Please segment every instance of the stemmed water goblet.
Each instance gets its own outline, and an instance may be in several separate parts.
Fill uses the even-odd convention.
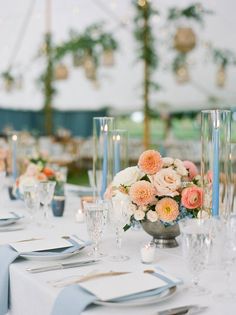
[[[110,222],[115,231],[116,239],[116,243],[117,253],[114,255],[110,257],[110,260],[115,262],[119,262],[124,261],[129,259],[129,257],[121,253],[122,241],[122,235],[124,232],[123,228],[127,223],[130,217],[129,211],[128,210],[129,204],[127,201],[120,199],[113,198],[112,201],[112,208],[110,214]]]
[[[236,262],[236,216],[232,215],[224,225],[224,230],[222,234],[221,235],[223,241],[221,242],[221,246],[219,247],[220,251],[218,254],[220,258],[220,262],[221,266],[225,272],[226,284],[226,290],[223,291],[223,293],[217,295],[217,298],[228,299],[233,300],[236,298],[236,294],[232,292],[231,287],[231,283],[232,269]]]
[[[44,182],[39,182],[38,188],[39,192],[39,196],[40,204],[42,204],[43,210],[43,222],[41,222],[41,225],[48,226],[48,227],[52,226],[48,221],[50,206],[51,208],[51,203],[53,198],[56,182],[50,181],[46,181]]]
[[[35,184],[28,185],[24,185],[23,188],[23,196],[25,205],[29,214],[30,221],[34,221],[38,210],[40,205],[39,194],[38,186],[35,182]]]
[[[102,200],[91,203],[87,202],[88,203],[84,203],[85,215],[87,227],[87,230],[90,238],[93,243],[92,245],[93,247],[93,254],[95,259],[97,259],[99,255],[100,256],[101,256],[99,252],[99,246],[104,233],[105,227],[107,223],[108,214],[109,206],[109,202]]]
[[[183,257],[187,266],[187,267],[191,274],[192,282],[190,289],[196,295],[208,294],[208,291],[204,288],[199,285],[199,277],[202,272],[206,267],[209,259],[210,250],[211,246],[211,220],[193,219],[187,219],[179,221],[179,223],[182,239],[182,245]]]

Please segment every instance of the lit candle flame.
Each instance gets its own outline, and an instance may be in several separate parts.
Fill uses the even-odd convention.
[[[17,135],[14,134],[12,137],[13,142],[14,141],[17,141]]]

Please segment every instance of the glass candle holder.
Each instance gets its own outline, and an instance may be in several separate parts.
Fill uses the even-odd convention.
[[[19,142],[19,132],[15,131],[13,131],[9,133],[8,137],[8,141],[10,146],[11,156],[11,174],[14,182],[17,179],[18,175],[18,166]]]
[[[153,263],[154,259],[155,259],[156,247],[154,243],[150,243],[146,244],[142,244],[144,245],[140,248],[141,261],[142,263],[149,264]]]
[[[128,130],[116,129],[110,132],[110,137],[111,145],[113,153],[113,161],[114,159],[113,168],[113,177],[120,171],[128,166]]]
[[[94,195],[103,199],[103,197],[108,185],[112,182],[113,169],[113,153],[112,148],[110,144],[109,138],[109,134],[114,128],[114,117],[94,117],[93,120],[93,165],[94,191]]]
[[[216,216],[220,216],[227,219],[230,213],[231,185],[231,112],[228,110],[221,110],[217,109],[215,110],[205,110],[201,112],[201,143],[202,147],[201,162],[201,170],[203,190],[204,194],[202,211],[207,211],[209,215]]]

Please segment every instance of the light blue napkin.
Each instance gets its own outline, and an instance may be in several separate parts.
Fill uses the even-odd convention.
[[[55,301],[51,315],[80,315],[89,305],[93,304],[93,302],[97,300],[97,297],[82,288],[78,285],[73,285],[65,288],[61,291]],[[115,302],[120,302],[138,299],[157,295],[174,286],[178,284],[161,274],[156,272],[151,275],[153,275],[168,283],[164,286],[153,290],[133,294],[123,297],[110,300],[110,301]]]
[[[5,246],[0,246],[0,315],[4,315],[8,312],[9,302],[9,268],[10,264],[20,255],[15,250],[8,245],[3,245]]]
[[[94,295],[83,289],[78,285],[72,285],[63,289],[59,294],[54,304],[51,315],[79,315],[90,305],[97,299]]]
[[[7,245],[2,245],[4,246],[0,246],[0,315],[4,315],[8,312],[9,302],[9,267],[12,262],[13,262],[20,256],[18,252],[14,250],[11,246]],[[37,255],[43,256],[42,255],[48,256],[57,255],[64,253],[66,254],[68,253],[75,252],[73,251],[78,250],[84,246],[86,246],[90,242],[86,242],[82,245],[71,239],[67,239],[74,245],[70,247],[65,249],[59,249],[56,251],[52,250],[52,251],[31,252],[27,254],[38,256]]]

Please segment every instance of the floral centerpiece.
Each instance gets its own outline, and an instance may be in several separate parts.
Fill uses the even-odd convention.
[[[112,183],[106,193],[106,198],[116,198],[126,200],[128,205],[127,210],[129,213],[129,222],[124,226],[124,230],[129,229],[133,219],[142,223],[149,222],[153,223],[158,222],[163,227],[167,228],[175,225],[180,220],[185,217],[198,217],[203,201],[203,190],[200,186],[200,178],[197,167],[190,161],[183,161],[169,157],[162,157],[158,151],[151,150],[147,150],[140,155],[137,166],[129,167],[116,174]]]
[[[27,161],[26,162],[27,166],[25,171],[21,176],[17,178],[14,189],[16,195],[23,195],[24,190],[24,186],[36,184],[41,181],[54,181],[56,182],[55,193],[57,195],[64,195],[64,180],[63,175],[59,172],[54,171],[52,168],[47,165],[47,160],[42,157],[35,157],[37,158],[32,158]]]

